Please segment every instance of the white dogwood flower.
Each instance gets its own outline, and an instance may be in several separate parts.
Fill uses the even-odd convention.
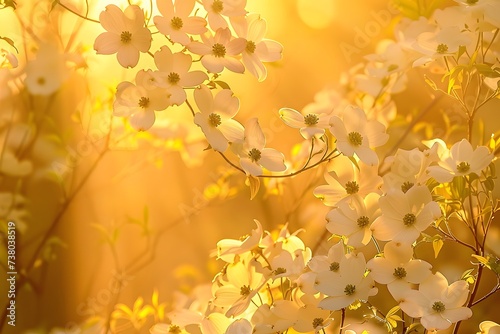
[[[108,31],[99,35],[94,42],[94,48],[98,54],[103,54],[107,55],[116,53],[118,62],[124,67],[135,67],[138,63],[140,52],[147,52],[150,48],[152,39],[151,34],[148,28],[144,26],[144,14],[141,8],[136,5],[129,5],[123,13],[120,8],[111,4],[106,6],[106,10],[102,12],[99,17],[101,25]]]

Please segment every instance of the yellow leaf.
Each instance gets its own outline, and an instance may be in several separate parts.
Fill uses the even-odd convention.
[[[248,184],[250,188],[250,192],[251,194],[250,199],[252,200],[257,194],[259,190],[260,186],[260,179],[251,175],[249,175],[247,179]]]
[[[476,258],[480,263],[484,265],[488,265],[488,259],[484,257],[474,254],[472,254],[472,257]]]
[[[393,307],[391,310],[390,309],[386,316],[387,317],[389,317],[393,315],[400,310],[400,307],[398,306]]]
[[[444,244],[444,241],[443,241],[441,236],[437,235],[433,238],[432,246],[433,244],[434,254],[436,259],[440,251]]]

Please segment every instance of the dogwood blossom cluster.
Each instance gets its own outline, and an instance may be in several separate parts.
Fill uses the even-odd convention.
[[[282,154],[266,146],[264,135],[256,118],[249,119],[244,126],[233,119],[239,107],[238,99],[227,88],[213,95],[208,83],[195,88],[194,97],[200,112],[195,114],[195,123],[200,126],[212,148],[222,153],[229,148],[238,156],[242,172],[255,177],[263,176],[264,171],[295,173],[308,169],[311,163],[326,163],[325,184],[315,188],[313,194],[331,209],[326,216],[325,228],[336,241],[324,256],[315,254],[294,234],[290,234],[285,226],[276,236],[263,230],[260,221],[250,235],[240,240],[222,240],[217,244],[218,258],[225,262],[224,268],[213,280],[210,296],[202,308],[173,311],[170,324],[159,324],[152,328],[153,333],[165,331],[200,331],[204,333],[260,333],[283,332],[292,329],[298,332],[319,332],[344,316],[344,312],[364,306],[375,312],[373,317],[382,321],[391,333],[401,321],[404,333],[419,324],[430,332],[445,330],[472,316],[471,280],[467,276],[452,282],[429,262],[416,256],[416,249],[430,242],[437,257],[444,239],[457,241],[446,222],[457,218],[474,230],[478,227],[470,225],[471,209],[464,204],[450,213],[450,202],[477,203],[480,189],[491,190],[494,176],[492,147],[472,145],[470,139],[462,139],[449,147],[441,140],[429,141],[426,149],[398,150],[382,162],[377,151],[390,139],[385,130],[395,118],[398,110],[391,96],[405,90],[408,79],[406,72],[412,67],[435,65],[442,68],[449,83],[447,93],[462,103],[466,115],[471,119],[476,111],[458,94],[452,94],[465,74],[480,74],[480,83],[492,91],[486,101],[498,91],[496,86],[498,55],[496,39],[500,24],[494,12],[499,3],[492,1],[457,1],[459,5],[436,10],[429,18],[404,19],[396,29],[396,41],[386,40],[379,44],[376,54],[368,55],[366,65],[352,68],[346,75],[343,95],[330,89],[318,93],[313,102],[299,111],[289,107],[281,108],[278,115],[286,125],[299,131],[304,140],[296,158],[305,161],[305,165],[290,161],[287,168]],[[244,44],[242,40],[252,35],[248,29],[256,24],[255,17],[250,15],[230,19],[238,38],[232,38],[226,22],[214,13],[207,8],[210,28],[218,27],[214,34],[202,35],[202,40],[185,44],[189,51],[202,56],[201,63],[207,70],[218,73],[226,69],[241,73],[244,67],[236,60]],[[385,286],[393,299],[394,310],[399,310],[412,320],[411,325],[391,312],[382,319],[370,302],[377,294],[380,286]],[[482,256],[484,249],[463,242],[483,264],[489,259]],[[248,52],[258,45],[247,42],[242,55],[244,65],[248,67]],[[366,258],[364,252],[371,247],[378,250],[374,257]],[[481,327],[482,333],[495,327],[485,322]],[[492,222],[482,222],[484,230]]]
[[[156,68],[139,70],[134,83],[121,83],[117,89],[114,115],[122,117],[130,117],[132,126],[138,130],[147,130],[153,126],[156,112],[163,111],[170,106],[185,104],[187,97],[186,91],[203,87],[215,88],[217,78],[226,69],[233,72],[242,73],[246,70],[262,81],[267,77],[267,71],[262,62],[272,62],[281,59],[282,47],[279,43],[264,38],[266,31],[266,21],[257,14],[249,14],[245,9],[246,1],[233,1],[211,0],[198,3],[193,0],[157,0],[156,4],[160,14],[152,18],[163,44],[159,50],[152,49],[153,34],[145,22],[150,20],[138,5],[129,5],[123,10],[115,5],[108,5],[100,15],[100,23],[106,31],[98,36],[94,44],[97,54],[115,54],[120,65],[126,68],[136,68],[141,56],[153,57]],[[221,123],[220,114],[214,113],[207,124],[199,119],[195,121],[203,130],[213,148],[218,151],[224,151],[228,142],[235,139],[225,130],[219,132]],[[225,144],[215,144],[214,133],[225,133],[216,140],[225,141]],[[206,92],[195,97],[198,102]],[[140,75],[141,71],[148,72],[147,77]],[[124,85],[130,91],[123,95]],[[235,109],[232,116],[239,110]],[[207,126],[214,129],[211,132]],[[202,105],[207,101],[201,100]],[[199,69],[192,70],[192,66]],[[227,126],[226,122],[221,128]]]
[[[92,42],[97,55],[116,55],[117,62],[133,75],[116,85],[110,107],[114,116],[125,119],[128,126],[159,139],[158,148],[170,140],[182,150],[186,161],[202,162],[200,156],[207,147],[224,157],[230,168],[245,175],[255,197],[264,176],[267,188],[278,187],[283,180],[316,167],[324,168],[310,194],[325,205],[324,230],[326,249],[317,253],[298,236],[301,230],[291,233],[287,224],[268,233],[257,219],[255,229],[241,239],[223,239],[217,243],[217,258],[224,264],[211,283],[195,289],[192,296],[178,296],[173,308],[150,328],[151,333],[301,333],[335,331],[352,334],[360,328],[345,320],[354,312],[363,312],[364,320],[381,322],[388,332],[410,333],[416,328],[432,333],[452,328],[457,334],[461,322],[472,317],[475,306],[500,291],[500,282],[484,294],[478,285],[486,270],[500,281],[499,257],[491,243],[491,232],[499,206],[495,191],[495,164],[500,145],[498,134],[478,139],[473,131],[478,110],[499,95],[500,61],[500,0],[455,0],[455,5],[431,11],[426,17],[402,18],[395,28],[395,38],[382,40],[364,62],[345,71],[339,89],[325,89],[317,93],[313,102],[297,110],[290,106],[281,107],[275,116],[304,139],[293,147],[291,159],[270,146],[256,114],[246,120],[239,119],[240,101],[228,83],[221,80],[226,72],[249,73],[261,82],[267,78],[266,62],[280,61],[283,49],[280,43],[265,38],[268,23],[258,14],[246,11],[246,0],[155,0],[158,16],[131,2],[123,7],[109,3],[98,17],[104,31]],[[0,160],[1,181],[10,189],[0,191],[0,221],[15,220],[21,234],[26,230],[24,204],[28,199],[14,185],[35,173],[31,153],[40,130],[22,119],[34,119],[32,112],[18,113],[19,106],[28,105],[44,116],[55,97],[70,86],[75,72],[88,66],[80,53],[71,53],[52,42],[39,41],[24,64],[10,51],[0,48],[0,104],[11,112],[0,114],[0,128],[3,145]],[[419,117],[402,120],[395,95],[407,89],[412,68],[427,72],[426,81],[437,94],[445,95],[458,104],[465,119],[466,134],[438,136],[433,133],[410,149],[401,149],[395,129],[398,123],[415,126]],[[470,256],[463,261],[468,268],[459,279],[446,273],[438,262],[420,254],[432,252],[436,259],[443,247],[451,242],[465,249]],[[111,316],[95,325],[101,331],[122,313],[143,325],[145,316],[157,312],[137,300],[132,311],[119,304]],[[180,107],[192,114],[192,123],[174,126],[168,119],[172,108]],[[490,320],[478,323],[479,333],[499,333],[500,325]],[[386,291],[391,310],[380,309],[374,302]]]
[[[313,259],[311,251],[298,236],[299,231],[291,234],[286,225],[275,233],[266,232],[259,221],[255,220],[257,227],[249,235],[239,240],[225,239],[217,243],[217,257],[225,262],[223,270],[214,278],[211,288],[211,298],[202,305],[175,310],[167,316],[172,321],[168,324],[157,324],[151,329],[151,333],[159,333],[168,329],[171,333],[175,329],[180,331],[210,333],[272,333],[293,330],[303,333],[318,331],[331,325],[333,321],[333,307],[320,307],[325,295],[319,290],[329,290],[333,286],[327,282],[321,286],[316,278],[317,274],[330,272],[330,265],[325,255]],[[359,286],[357,291],[353,291],[350,298],[365,298],[376,291],[372,288],[370,279],[363,277],[365,265],[363,255],[345,254],[343,245],[339,243],[330,251],[332,259],[342,261],[345,278],[356,283],[360,281],[366,282],[366,288]],[[354,270],[350,265],[357,266]]]

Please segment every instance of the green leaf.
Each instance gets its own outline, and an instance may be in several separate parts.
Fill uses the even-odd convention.
[[[495,184],[493,178],[490,176],[486,178],[486,179],[483,183],[485,187],[488,191],[493,191],[495,186]]]
[[[466,183],[464,177],[458,176],[459,177],[454,177],[453,181],[450,183],[450,187],[451,193],[454,199],[462,200],[467,197],[468,193],[468,189],[466,189]]]
[[[489,167],[490,169],[491,177],[494,178],[496,177],[496,168],[494,163],[492,163],[494,162],[490,163]]]
[[[459,46],[459,48],[457,54],[457,59],[459,59],[464,53],[465,55],[466,50],[467,50],[465,46]]]
[[[476,68],[479,73],[486,77],[491,78],[496,78],[500,77],[500,73],[494,69],[490,66],[486,64],[476,64],[475,63],[474,68]]]

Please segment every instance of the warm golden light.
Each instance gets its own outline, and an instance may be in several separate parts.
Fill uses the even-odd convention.
[[[0,1],[0,265],[3,273],[0,294],[0,332],[35,334],[106,334],[389,333],[494,333],[500,326],[495,306],[500,272],[498,157],[500,153],[499,101],[500,1],[416,1],[246,0],[66,0]]]
[[[333,23],[336,17],[337,13],[337,8],[338,4],[334,1],[328,0],[319,0],[315,1],[301,0],[297,0],[297,11],[301,20],[308,26],[315,29],[322,29],[327,27]]]

